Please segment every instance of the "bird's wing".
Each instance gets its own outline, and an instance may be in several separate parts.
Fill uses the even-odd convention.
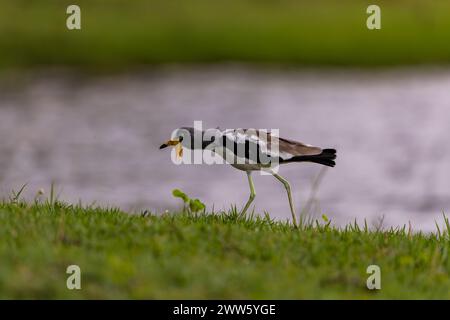
[[[278,147],[278,153],[280,157],[286,160],[295,156],[317,155],[321,153],[322,149],[318,147],[313,146],[296,141],[275,136],[270,132],[262,131],[258,131],[258,137],[265,137],[261,140],[264,140],[268,142],[268,148],[274,156]],[[278,146],[276,145],[278,142]]]
[[[292,155],[293,156],[312,155],[316,155],[321,154],[322,150],[321,148],[309,145],[299,142],[282,138],[279,138],[279,147],[280,153],[287,153]]]
[[[229,129],[231,130],[226,130],[222,133],[226,138],[231,140],[238,144],[253,143],[258,145],[258,151],[273,157],[278,157],[287,160],[296,156],[317,155],[321,153],[323,149],[299,142],[283,138],[277,137],[268,131],[248,129]]]

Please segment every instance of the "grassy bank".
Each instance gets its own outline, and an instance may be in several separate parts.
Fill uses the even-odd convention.
[[[66,27],[66,7],[74,1],[46,0],[33,2],[26,0],[0,0],[0,68],[51,65],[65,65],[113,69],[134,65],[176,62],[212,62],[225,61],[262,62],[305,65],[334,65],[369,66],[407,64],[449,64],[450,58],[450,2],[445,0],[377,1],[382,13],[382,30],[370,32],[366,27],[366,9],[371,2],[352,0],[339,1],[329,0],[316,1],[296,0],[268,1],[248,0],[212,1],[206,0],[184,1],[145,0],[125,1],[80,0],[76,2],[81,8],[82,30],[69,32]]]
[[[371,232],[353,225],[339,231],[323,222],[296,230],[286,224],[265,219],[253,219],[242,217],[233,212],[194,216],[184,213],[162,215],[131,215],[112,209],[84,208],[57,203],[51,204],[28,205],[23,203],[2,203],[0,207],[0,298],[283,298],[450,298],[450,261],[448,257],[450,246],[447,230],[439,235],[410,234],[407,229]],[[366,289],[366,267],[372,264],[380,265],[382,278],[382,290],[375,292]],[[80,266],[82,274],[81,289],[71,291],[66,288],[66,267],[73,264]]]

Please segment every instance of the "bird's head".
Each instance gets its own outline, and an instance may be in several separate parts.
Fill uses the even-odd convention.
[[[177,129],[172,132],[171,139],[162,144],[159,149],[162,149],[171,146],[176,147],[177,155],[181,158],[183,147],[193,150],[194,149],[205,149],[205,147],[215,141],[216,136],[221,132],[217,129],[212,129],[205,131],[190,127],[182,127]]]
[[[203,131],[190,127],[182,127],[173,131],[170,139],[161,145],[160,148],[161,149],[171,146],[176,148],[176,152],[177,156],[181,158],[183,154],[183,147],[190,149],[194,149],[196,145],[200,144],[201,149],[201,143],[203,135]],[[197,139],[200,142],[196,142]]]

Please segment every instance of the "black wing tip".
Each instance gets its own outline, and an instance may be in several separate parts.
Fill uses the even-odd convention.
[[[333,158],[314,158],[310,160],[309,161],[326,166],[331,167],[335,167],[336,164],[335,160],[334,162],[335,157]]]
[[[328,148],[327,149],[323,149],[322,152],[324,154],[336,154],[337,152],[337,150],[336,149]]]
[[[332,149],[331,148],[327,149],[323,149],[321,154],[320,154],[316,156],[312,156],[309,160],[309,161],[313,162],[330,167],[335,167],[336,163],[335,161],[336,159],[336,149]]]
[[[336,149],[323,149],[321,155],[320,153],[319,157],[324,158],[327,160],[335,160],[337,156],[336,153],[337,152]]]
[[[331,160],[328,162],[329,161],[321,163],[322,164],[329,167],[335,167],[336,165],[335,161]]]

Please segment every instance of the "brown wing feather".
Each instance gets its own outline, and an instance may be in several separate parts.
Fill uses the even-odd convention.
[[[318,147],[311,146],[300,142],[279,137],[279,151],[288,153],[294,156],[311,155],[317,155],[322,153],[322,149]],[[255,130],[259,138],[262,134],[266,134],[266,141],[271,145],[271,137],[272,137],[270,132],[262,132],[258,130]]]
[[[322,148],[307,145],[300,142],[295,141],[283,138],[279,138],[279,146],[280,152],[286,152],[292,154],[293,156],[306,155],[317,155],[321,153],[322,152]]]

